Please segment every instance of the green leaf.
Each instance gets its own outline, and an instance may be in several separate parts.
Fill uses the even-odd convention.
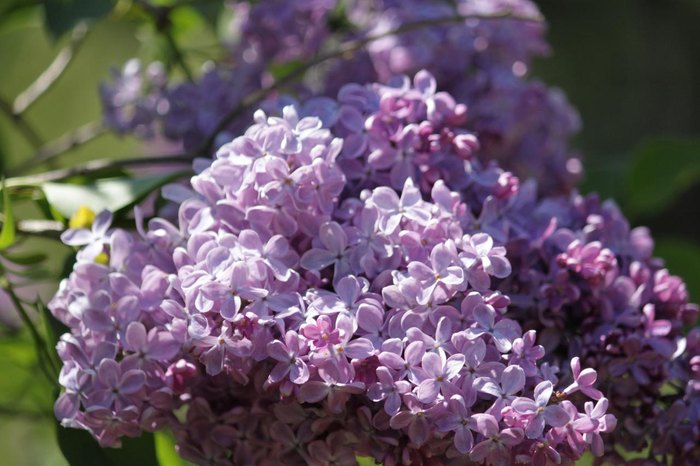
[[[54,39],[58,39],[65,33],[70,30],[80,22],[86,20],[95,20],[103,18],[111,12],[116,2],[115,0],[43,0],[45,15],[45,25],[48,31]]]
[[[219,15],[223,7],[223,3],[211,1],[212,2],[196,2],[191,5],[209,25],[214,28],[217,26],[218,22]]]
[[[356,458],[358,465],[359,466],[380,466],[375,462],[373,458],[369,457],[358,456]]]
[[[51,387],[46,379],[40,375],[35,346],[26,330],[18,335],[0,339],[0,371],[4,374],[0,378],[0,405],[9,406],[18,411],[31,412],[45,412],[50,415],[53,402]]]
[[[12,28],[28,24],[35,20],[37,15],[38,5],[37,3],[24,0],[0,0],[0,30],[6,31]]]
[[[43,253],[39,252],[34,252],[24,251],[17,253],[8,253],[6,252],[1,254],[5,259],[14,264],[25,266],[30,265],[35,265],[40,263],[47,259],[47,255]]]
[[[145,433],[137,438],[122,438],[122,448],[101,448],[87,431],[67,428],[57,425],[57,434],[59,447],[70,466],[159,466],[156,456],[153,434]]]
[[[272,63],[268,68],[268,70],[275,80],[280,80],[288,76],[296,71],[306,63],[302,60],[292,60],[287,62],[281,63]]]
[[[177,172],[164,175],[152,175],[130,178],[110,178],[97,180],[84,185],[50,182],[44,183],[42,187],[49,203],[55,209],[66,218],[70,218],[81,206],[85,206],[98,213],[105,209],[118,213],[127,210],[142,200],[150,193],[168,183],[183,176],[188,172]]]
[[[34,305],[44,321],[46,330],[46,339],[49,347],[49,351],[53,351],[52,355],[56,355],[55,347],[61,335],[67,333],[71,330],[52,315],[44,303],[39,298]]]
[[[627,184],[627,196],[626,210],[632,215],[651,214],[659,211],[671,204],[682,192],[691,187],[700,180],[700,140],[667,139],[651,140],[640,146],[633,154]]]
[[[154,433],[155,441],[156,455],[160,466],[189,466],[193,464],[181,458],[177,453],[175,449],[175,442],[172,436],[167,432],[162,431]]]
[[[3,204],[3,209],[4,217],[2,227],[0,231],[0,250],[6,249],[14,243],[16,231],[12,206],[8,189],[5,186],[5,181],[4,178],[2,182]]]

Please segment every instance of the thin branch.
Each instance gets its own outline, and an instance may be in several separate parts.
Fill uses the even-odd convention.
[[[61,234],[65,229],[63,224],[57,221],[33,219],[34,220],[22,220],[17,223],[17,232],[24,235],[35,236],[39,236],[54,239],[59,239]]]
[[[184,54],[178,45],[172,33],[172,25],[170,17],[171,11],[181,5],[177,5],[166,6],[154,5],[145,0],[136,0],[135,3],[141,7],[146,13],[152,16],[157,31],[162,34],[169,48],[175,63],[178,65],[185,75],[188,81],[193,82],[194,76],[184,58]]]
[[[0,111],[6,114],[8,118],[12,121],[17,128],[34,149],[41,147],[43,143],[42,139],[30,124],[19,114],[14,113],[12,105],[4,99],[0,97]]]
[[[194,157],[189,154],[178,154],[176,155],[170,155],[132,158],[124,159],[101,159],[88,162],[84,164],[73,167],[45,172],[30,176],[10,178],[6,180],[6,187],[30,186],[37,185],[45,182],[58,181],[77,176],[88,175],[103,171],[121,168],[133,168],[153,165],[172,164],[180,163],[190,165]]]
[[[373,42],[389,36],[398,35],[427,27],[465,21],[471,19],[489,20],[496,19],[510,19],[528,22],[543,22],[543,16],[523,16],[507,10],[493,15],[454,15],[443,17],[433,18],[407,23],[392,30],[377,34],[349,41],[341,45],[336,49],[318,55],[275,82],[250,94],[244,99],[226,115],[220,121],[210,135],[196,152],[201,153],[210,153],[211,147],[219,133],[223,130],[237,117],[261,101],[270,93],[285,87],[301,78],[308,70],[328,60],[351,54]]]
[[[24,162],[12,170],[10,174],[18,174],[35,167],[40,164],[93,140],[105,133],[107,131],[102,124],[98,122],[91,122],[61,136],[57,139],[48,143],[39,149],[31,159]]]
[[[69,43],[61,50],[53,61],[30,86],[16,97],[13,106],[13,114],[18,115],[23,113],[50,88],[59,79],[70,64],[82,44],[87,36],[89,29],[85,23],[80,23],[73,29]]]
[[[189,82],[194,82],[193,74],[189,67],[185,61],[184,56],[177,44],[169,26],[167,26],[163,32],[163,34],[169,47],[173,57],[175,61],[183,72]]]
[[[275,82],[250,94],[220,120],[216,127],[200,147],[189,153],[173,155],[131,158],[118,160],[106,159],[92,161],[78,166],[46,172],[30,176],[13,178],[6,180],[6,187],[12,187],[37,185],[45,182],[62,180],[76,176],[88,175],[112,169],[125,168],[135,168],[144,166],[179,163],[188,164],[197,156],[208,153],[218,134],[234,119],[261,101],[270,93],[280,89],[298,80],[310,69],[330,59],[354,53],[369,44],[385,37],[406,33],[426,27],[465,21],[471,19],[493,20],[498,19],[510,19],[531,22],[543,22],[542,16],[521,16],[508,11],[492,15],[455,15],[446,17],[426,19],[405,24],[395,29],[374,35],[350,41],[340,45],[337,49],[318,55]],[[137,3],[161,21],[168,12],[141,0]],[[42,228],[30,229],[25,232],[29,234],[42,234]]]
[[[21,301],[15,293],[12,284],[7,281],[2,288],[9,296],[20,317],[23,322],[29,329],[31,335],[34,342],[38,361],[41,368],[48,380],[56,384],[59,371],[59,368],[55,366],[47,345],[31,318],[24,307]]]

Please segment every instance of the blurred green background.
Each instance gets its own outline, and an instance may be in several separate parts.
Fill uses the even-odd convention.
[[[581,113],[584,128],[573,144],[582,152],[586,174],[583,192],[598,191],[602,197],[614,197],[634,224],[651,226],[657,244],[657,254],[666,259],[671,271],[684,277],[695,300],[700,299],[700,127],[700,2],[692,0],[542,0],[538,1],[550,25],[549,39],[554,55],[537,63],[534,75],[564,90]],[[43,98],[30,108],[25,117],[37,130],[44,141],[50,141],[81,125],[99,120],[101,115],[97,89],[112,67],[120,67],[129,57],[164,58],[152,31],[138,19],[123,15],[124,1],[120,1],[111,17],[96,22],[69,69]],[[32,346],[25,334],[1,330],[0,348],[0,464],[11,466],[62,466],[67,464],[57,449],[52,411],[53,397],[39,377]],[[11,101],[46,68],[69,38],[55,39],[46,33],[42,9],[18,1],[0,0],[0,99]],[[33,171],[64,166],[91,159],[114,157],[133,157],[140,153],[136,141],[106,134],[51,163],[34,167]],[[0,172],[8,173],[35,153],[5,114],[0,113]],[[214,42],[215,35],[202,18],[194,14],[179,18],[176,31],[183,44],[193,49],[192,61],[198,63],[197,50]],[[59,264],[67,251],[56,251],[51,265]],[[41,289],[47,298],[54,292],[52,284]],[[32,214],[19,206],[20,217]],[[17,413],[22,408],[31,409],[31,414]]]

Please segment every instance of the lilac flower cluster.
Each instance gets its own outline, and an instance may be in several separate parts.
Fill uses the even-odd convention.
[[[697,447],[698,427],[697,375],[693,370],[693,361],[697,362],[698,350],[696,331],[685,337],[684,327],[696,324],[698,307],[688,302],[688,294],[683,280],[670,274],[661,260],[652,256],[653,241],[645,228],[633,229],[612,202],[601,203],[595,195],[522,200],[521,213],[510,213],[512,221],[530,234],[524,238],[513,237],[508,240],[508,256],[513,265],[513,273],[497,287],[512,298],[514,318],[526,328],[535,329],[553,364],[561,364],[573,354],[598,371],[599,387],[609,396],[611,412],[619,419],[620,425],[608,443],[628,451],[650,450],[652,457],[674,458],[674,464],[695,464],[700,458],[700,451]],[[611,447],[606,456],[607,461],[629,464]],[[681,426],[683,433],[675,436]]]
[[[189,195],[180,192],[178,225],[152,218],[145,228],[137,214],[137,234],[109,228],[109,214],[100,214],[90,230],[70,230],[62,237],[68,245],[83,246],[73,271],[49,305],[54,315],[72,329],[57,346],[64,364],[59,381],[65,389],[56,403],[56,413],[64,425],[89,430],[104,446],[118,445],[121,437],[169,427],[175,434],[181,456],[198,464],[355,464],[357,455],[370,456],[384,464],[490,464],[572,462],[589,449],[598,455],[604,454],[603,436],[615,428],[616,418],[608,412],[609,401],[595,388],[596,370],[582,367],[580,358],[565,359],[571,373],[548,362],[535,330],[523,332],[502,285],[519,279],[520,264],[506,257],[506,241],[514,229],[504,212],[516,212],[523,193],[517,178],[494,163],[484,166],[471,156],[479,142],[458,125],[465,119],[465,107],[437,90],[432,75],[422,72],[395,85],[349,85],[340,90],[337,103],[322,99],[283,108],[279,117],[256,111],[253,124],[243,135],[222,146],[209,164],[198,164]],[[589,253],[584,266],[571,259],[573,269],[589,271]],[[325,120],[308,114],[319,108]]]
[[[535,4],[528,0],[460,0],[453,2],[436,2],[424,0],[370,2],[355,0],[348,9],[348,15],[360,30],[373,34],[384,34],[408,24],[427,20],[462,16],[471,18],[464,21],[441,24],[387,36],[370,44],[366,51],[347,61],[340,62],[330,72],[326,87],[332,93],[346,82],[387,81],[397,74],[413,74],[422,69],[429,69],[443,90],[451,94],[458,102],[469,102],[470,117],[466,127],[478,134],[481,145],[479,155],[483,161],[497,160],[501,166],[522,178],[536,178],[543,193],[569,192],[581,177],[581,163],[568,146],[569,141],[580,125],[577,112],[570,106],[562,92],[527,77],[533,58],[546,55],[549,51],[544,35],[546,27]],[[507,15],[515,18],[486,18]]]
[[[120,71],[114,70],[113,82],[103,84],[100,89],[103,111],[104,125],[119,134],[131,134],[144,139],[152,139],[159,136],[180,144],[186,150],[194,150],[204,143],[224,116],[239,104],[243,97],[259,87],[260,75],[251,68],[230,69],[226,67],[207,64],[197,82],[170,83],[167,74],[160,63],[156,62],[149,65],[144,69],[139,60],[132,59]],[[233,138],[234,134],[244,130],[251,114],[243,114],[217,136],[216,142],[220,145]]]
[[[486,232],[498,246],[506,247],[514,273],[493,275],[502,279],[495,288],[514,300],[509,313],[526,329],[535,329],[548,354],[547,362],[562,368],[568,367],[570,358],[576,356],[599,372],[600,384],[610,399],[612,412],[621,420],[607,457],[623,461],[612,448],[615,444],[629,451],[641,451],[653,444],[654,454],[677,455],[680,447],[658,441],[658,420],[668,408],[666,400],[684,399],[697,404],[697,397],[684,395],[683,390],[693,385],[690,361],[699,353],[685,342],[684,326],[695,324],[699,307],[689,303],[684,282],[664,268],[662,260],[653,257],[653,241],[645,228],[632,229],[613,202],[600,202],[596,195],[541,197],[533,181],[520,184],[517,178],[493,164],[482,167],[472,157],[479,144],[473,134],[451,127],[465,119],[465,108],[443,92],[437,92],[435,80],[428,72],[420,71],[412,82],[396,80],[393,87],[348,85],[339,92],[337,106],[325,106],[326,113],[338,116],[327,120],[335,134],[343,136],[345,143],[339,162],[348,179],[347,191],[357,193],[364,189],[388,190],[387,185],[398,190],[400,179],[413,178],[424,195],[434,194],[436,182],[459,192],[459,198],[441,194],[466,230]],[[405,196],[379,201],[386,210],[415,219],[412,208],[421,195]],[[485,262],[484,269],[499,270],[496,262]],[[425,120],[415,109],[425,106]],[[572,369],[568,377],[576,377],[580,369]],[[469,278],[471,284],[486,280]],[[313,100],[305,105],[318,107]],[[691,414],[699,408],[689,407]]]
[[[195,83],[167,84],[159,67],[155,78],[149,70],[141,74],[132,61],[102,91],[106,125],[121,133],[131,132],[142,137],[161,134],[191,150],[201,147],[227,113],[250,92],[274,81],[274,68],[298,64],[315,56],[329,44],[387,33],[412,23],[440,19],[452,19],[441,24],[425,25],[400,34],[388,35],[350,56],[339,57],[313,69],[297,89],[302,96],[321,93],[334,98],[340,88],[349,83],[388,82],[394,75],[413,74],[424,68],[432,71],[441,87],[459,101],[470,103],[470,119],[465,121],[466,128],[479,136],[480,148],[475,153],[484,162],[494,160],[521,178],[536,177],[542,193],[567,193],[574,187],[581,175],[581,164],[568,147],[568,141],[579,128],[578,117],[561,92],[527,77],[532,58],[548,53],[544,38],[545,26],[535,5],[529,0],[462,0],[455,2],[437,2],[425,0],[368,2],[361,0],[340,3],[334,0],[276,1],[229,3],[234,12],[231,27],[238,39],[229,45],[233,59],[205,71]],[[243,115],[231,123],[219,140],[222,144],[244,129],[251,115]],[[454,21],[458,16],[473,17],[462,21]]]

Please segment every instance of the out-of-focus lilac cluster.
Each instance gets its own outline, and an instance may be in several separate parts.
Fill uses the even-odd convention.
[[[252,69],[241,68],[235,70],[209,64],[205,67],[197,82],[169,83],[167,74],[160,63],[153,63],[144,68],[138,59],[132,59],[119,71],[114,71],[113,82],[102,84],[100,89],[105,125],[119,134],[133,134],[144,139],[151,139],[159,135],[181,144],[184,150],[195,150],[204,143],[225,115],[239,104],[242,98],[259,87],[258,76]],[[220,145],[232,139],[233,135],[244,130],[252,114],[245,113],[218,134],[215,142]]]
[[[548,48],[544,40],[545,25],[537,8],[530,0],[460,0],[456,2],[439,2],[424,0],[370,2],[361,0],[340,3],[335,0],[293,1],[230,2],[234,17],[231,27],[238,39],[230,46],[232,61],[207,71],[194,83],[164,83],[162,73],[138,72],[133,61],[110,83],[102,86],[106,124],[121,133],[130,132],[147,137],[158,131],[174,141],[183,142],[186,151],[200,148],[225,116],[249,92],[274,81],[275,70],[298,66],[341,41],[360,40],[370,36],[385,35],[354,54],[338,57],[312,69],[298,90],[302,95],[321,94],[334,98],[340,88],[349,83],[387,82],[394,76],[429,69],[436,77],[441,89],[450,93],[458,102],[469,102],[470,114],[465,127],[479,136],[481,145],[476,153],[482,161],[496,160],[504,168],[523,178],[537,178],[542,193],[567,193],[574,187],[581,174],[581,164],[568,146],[569,139],[580,127],[577,114],[560,91],[527,77],[533,58],[547,54]],[[241,115],[226,128],[229,136],[241,132],[251,115]],[[443,19],[439,24],[422,24],[399,34],[389,32],[414,24]]]
[[[180,203],[178,225],[154,218],[145,227],[137,214],[137,234],[109,228],[109,214],[100,214],[90,229],[67,230],[64,242],[81,247],[73,273],[63,282],[49,309],[72,330],[57,346],[64,364],[59,381],[65,389],[56,403],[56,413],[64,425],[89,430],[104,446],[117,446],[121,437],[169,427],[174,431],[181,456],[198,464],[355,464],[357,455],[369,456],[384,464],[455,464],[571,463],[589,449],[601,456],[605,449],[602,435],[615,429],[616,418],[608,412],[609,401],[594,386],[598,374],[578,357],[546,356],[535,330],[524,331],[513,317],[511,299],[499,289],[520,279],[520,263],[506,259],[506,246],[519,227],[508,215],[525,215],[518,207],[528,195],[513,174],[472,157],[479,142],[459,126],[466,110],[448,95],[436,92],[433,76],[421,71],[411,83],[407,78],[396,85],[347,85],[332,106],[326,98],[283,108],[279,117],[259,112],[245,134],[222,146],[211,163],[203,165],[191,181],[192,192],[174,191]],[[547,357],[566,362],[560,377],[558,366],[542,360]],[[310,109],[322,109],[326,128]]]
[[[332,93],[346,82],[387,81],[397,74],[413,74],[422,69],[429,69],[443,90],[451,94],[457,101],[469,103],[467,127],[478,135],[481,145],[478,155],[484,161],[497,160],[501,166],[522,178],[536,178],[543,193],[563,193],[572,189],[581,177],[581,164],[568,146],[569,141],[580,125],[577,112],[570,106],[562,92],[527,77],[533,58],[547,55],[548,46],[544,38],[546,27],[535,4],[528,0],[460,0],[453,2],[383,0],[379,1],[353,0],[347,9],[351,22],[359,27],[362,35],[385,34],[415,22],[460,16],[472,18],[466,20],[423,27],[399,34],[391,34],[371,43],[365,51],[346,61],[338,62],[332,67],[325,85]],[[516,18],[496,18],[509,15]]]

